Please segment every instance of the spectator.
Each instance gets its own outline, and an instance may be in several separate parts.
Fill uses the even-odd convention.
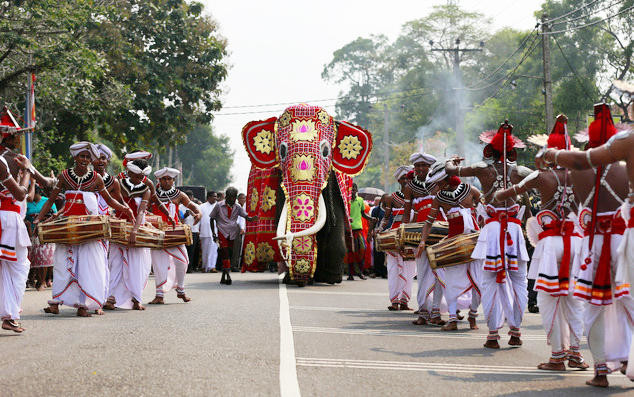
[[[369,238],[372,243],[372,247],[374,263],[374,274],[376,277],[387,278],[387,269],[385,263],[385,253],[376,250],[376,245],[374,238],[379,231],[380,233],[379,226],[385,214],[385,202],[390,195],[386,194],[379,198],[380,201],[378,205],[373,208],[371,212],[371,217],[375,220],[371,226],[371,230]]]
[[[366,279],[362,271],[365,256],[366,246],[365,239],[363,236],[363,227],[362,220],[363,218],[371,220],[369,216],[365,214],[365,203],[363,199],[357,195],[358,188],[356,184],[353,184],[351,195],[350,211],[351,225],[353,236],[351,243],[348,248],[347,260],[349,265],[348,274],[348,280],[354,280],[354,275],[357,274],[362,280]]]
[[[217,194],[213,191],[208,191],[206,197],[206,202],[199,207],[202,215],[200,223],[200,241],[202,257],[202,271],[205,272],[217,273],[216,266],[218,255],[218,243],[212,238],[215,233],[212,232],[210,222],[210,215],[213,209],[217,204]]]
[[[246,218],[239,217],[237,221],[240,228],[240,233],[234,241],[234,245],[232,253],[231,264],[231,269],[233,272],[241,270],[240,269],[242,250],[243,241],[246,230]],[[237,198],[238,203],[246,212],[246,196],[244,193],[240,193]]]
[[[25,219],[30,236],[32,245],[29,250],[29,258],[31,262],[31,267],[35,274],[36,281],[35,288],[39,291],[52,285],[52,276],[53,258],[55,250],[55,244],[40,244],[39,240],[33,230],[32,223],[37,216],[44,205],[49,199],[43,195],[42,191],[37,185],[33,197],[33,201],[27,202],[27,210]],[[54,203],[51,210],[47,216],[50,216],[58,211]]]

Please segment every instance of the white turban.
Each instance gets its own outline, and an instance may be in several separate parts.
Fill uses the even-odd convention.
[[[94,145],[96,146],[100,156],[103,155],[105,155],[107,159],[108,160],[110,160],[112,158],[113,154],[113,152],[105,145],[101,143]]]
[[[148,160],[152,158],[152,153],[144,151],[139,151],[137,152],[129,153],[125,155],[124,159],[130,161],[138,159],[143,159]]]
[[[165,176],[169,176],[173,178],[178,177],[176,176],[180,175],[180,171],[177,169],[172,168],[168,167],[164,167],[154,172],[154,174],[157,178],[161,178]]]
[[[446,163],[444,162],[438,162],[433,164],[426,178],[426,183],[437,183],[443,180],[448,176],[446,172],[446,167],[445,169]]]
[[[74,144],[70,146],[70,152],[73,157],[76,157],[80,153],[84,151],[88,151],[93,161],[99,157],[99,151],[95,145],[89,142],[83,141]]]
[[[410,163],[413,164],[419,163],[423,163],[427,165],[431,165],[435,163],[437,160],[435,157],[429,154],[418,152],[412,154],[409,158]]]
[[[131,172],[137,174],[142,174],[146,176],[147,176],[151,173],[152,169],[152,167],[148,165],[143,169],[136,165],[131,161],[130,161],[126,164],[126,168]]]
[[[401,166],[397,168],[393,175],[396,180],[398,180],[402,177],[406,175],[408,173],[413,170],[413,166],[409,165],[405,166]]]

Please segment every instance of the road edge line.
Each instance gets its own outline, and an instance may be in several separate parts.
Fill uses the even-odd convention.
[[[283,282],[284,275],[280,275],[279,280],[279,300],[280,304],[279,308],[280,336],[280,363],[279,372],[280,394],[283,397],[297,397],[301,396],[297,377],[296,362],[293,333],[290,318],[290,310],[286,286]]]

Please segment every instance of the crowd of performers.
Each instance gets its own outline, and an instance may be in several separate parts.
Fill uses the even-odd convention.
[[[413,324],[441,326],[442,331],[458,330],[459,311],[468,309],[469,329],[477,329],[478,306],[482,305],[488,331],[484,348],[500,349],[500,329],[507,323],[510,337],[508,345],[522,346],[521,326],[528,299],[527,279],[533,279],[543,326],[552,352],[549,360],[538,365],[540,370],[565,371],[566,367],[583,370],[589,368],[580,351],[581,339],[585,332],[594,363],[594,378],[585,382],[592,386],[607,387],[607,373],[618,370],[634,380],[634,364],[628,367],[634,316],[634,300],[630,287],[634,273],[634,192],[634,134],[631,130],[617,131],[607,104],[595,105],[595,119],[588,128],[584,152],[572,150],[564,116],[559,116],[551,134],[542,136],[544,145],[537,155],[535,171],[516,164],[516,149],[525,145],[512,134],[512,126],[505,122],[497,132],[483,133],[480,138],[485,144],[483,161],[465,166],[461,157],[440,161],[427,153],[413,153],[409,164],[399,167],[393,175],[402,188],[389,196],[379,230],[399,227],[401,223],[422,222],[422,238],[413,256],[402,250],[386,253],[390,304],[388,310],[408,310],[414,276],[418,282],[416,319]],[[447,241],[473,245],[470,256],[462,264],[431,268],[426,241],[438,220],[448,222]],[[539,193],[542,208],[526,223],[524,199],[528,192]],[[525,233],[535,246],[532,258],[528,254]],[[482,190],[466,182],[467,178],[476,179]],[[441,319],[441,307],[449,314],[446,320]]]
[[[43,312],[56,315],[60,313],[61,305],[75,308],[78,316],[87,317],[118,308],[145,310],[142,294],[152,270],[155,276],[156,292],[151,304],[163,304],[165,294],[172,289],[176,289],[176,297],[184,302],[191,301],[185,291],[185,276],[190,261],[185,245],[157,248],[149,248],[135,244],[148,215],[160,216],[161,221],[173,229],[179,223],[178,208],[188,208],[195,224],[200,221],[203,214],[185,193],[176,188],[174,182],[180,171],[167,167],[155,171],[156,185],[148,178],[152,170],[148,162],[152,156],[150,152],[138,151],[127,153],[123,163],[125,168],[119,175],[109,175],[106,170],[113,153],[106,145],[81,142],[71,145],[70,150],[74,163],[72,167],[64,170],[56,177],[46,177],[36,170],[29,160],[17,152],[19,138],[17,129],[4,129],[0,157],[0,313],[3,329],[20,333],[25,330],[19,322],[22,301],[30,268],[27,253],[31,243],[25,222],[26,198],[33,180],[52,197],[64,196],[63,208],[55,214],[52,210],[54,200],[37,200],[38,211],[32,223],[34,231],[54,220],[74,216],[100,215],[123,220],[130,229],[128,241],[114,243],[105,239],[96,239],[75,244],[39,244],[32,249],[32,255],[47,255],[42,249],[55,250],[47,256],[53,265],[52,296]],[[212,235],[208,237],[219,243],[219,253],[223,266],[221,284],[231,284],[230,270],[233,241],[239,234],[238,218],[252,219],[236,201],[238,191],[234,188],[228,188],[224,200],[205,213]],[[40,282],[46,281],[46,275],[39,275]]]

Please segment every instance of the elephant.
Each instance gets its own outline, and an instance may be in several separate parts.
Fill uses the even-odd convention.
[[[322,107],[305,104],[299,104],[287,108],[279,118],[275,117],[246,124],[242,131],[243,143],[253,165],[247,194],[248,210],[261,216],[257,224],[247,227],[244,255],[247,267],[254,259],[262,259],[265,243],[271,247],[269,258],[278,257],[284,261],[288,269],[288,278],[300,286],[313,281],[332,283],[342,282],[343,262],[346,251],[346,236],[351,234],[350,219],[350,193],[352,185],[352,177],[362,172],[366,165],[372,149],[372,134],[362,128],[344,121],[336,121]],[[274,191],[276,212],[268,205],[262,209],[262,204],[273,202]]]

